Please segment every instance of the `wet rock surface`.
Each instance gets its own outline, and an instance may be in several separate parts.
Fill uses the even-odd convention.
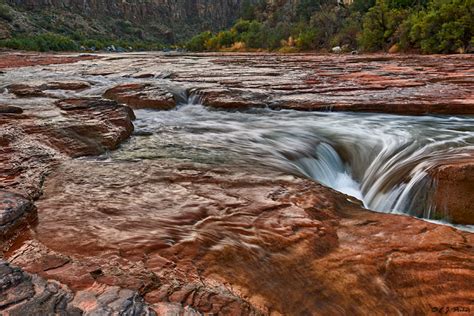
[[[188,55],[137,54],[110,56],[76,64],[37,67],[33,70],[9,69],[2,77],[0,105],[22,109],[0,111],[0,210],[2,222],[9,223],[29,212],[36,215],[31,201],[36,199],[37,219],[18,226],[16,237],[2,243],[4,261],[0,261],[0,310],[7,315],[42,314],[62,314],[194,315],[209,313],[228,315],[306,315],[429,314],[434,308],[457,307],[473,311],[474,273],[473,233],[404,216],[366,211],[357,200],[316,183],[258,165],[205,162],[167,156],[159,152],[141,153],[142,159],[136,159],[132,141],[127,148],[133,153],[117,159],[105,152],[118,147],[133,131],[133,112],[120,102],[136,108],[173,108],[181,100],[197,98],[210,107],[236,109],[252,107],[293,108],[308,110],[371,110],[409,114],[436,113],[468,114],[473,112],[472,77],[473,57],[383,56],[235,55]],[[469,159],[449,163],[437,173],[440,197],[451,196],[469,201],[471,171]],[[20,84],[27,90],[39,92],[31,95],[11,92],[11,85]],[[140,130],[135,137],[145,140],[155,134]],[[200,148],[187,143],[189,156]],[[71,158],[102,154],[98,159]]]
[[[57,54],[48,54],[26,53],[4,52],[0,52],[0,69],[5,68],[11,68],[32,66],[45,65],[58,64],[73,63],[77,62],[81,60],[90,60],[98,57],[91,55],[72,56]]]
[[[169,110],[176,107],[176,102],[174,96],[168,91],[159,87],[153,87],[146,84],[125,84],[109,89],[104,93],[104,97],[122,103],[126,104],[132,108],[137,109]]]
[[[389,56],[383,55],[361,56],[273,55],[269,54],[253,55],[245,54],[217,55],[205,54],[198,59],[194,56],[179,56],[153,57],[145,71],[152,72],[170,72],[170,80],[189,88],[200,97],[204,105],[219,108],[242,109],[258,106],[266,106],[276,109],[291,109],[317,111],[347,111],[393,113],[409,115],[436,114],[474,114],[474,96],[472,92],[474,77],[474,59],[471,55],[455,56]],[[141,89],[148,95],[153,88],[144,85]],[[156,88],[157,94],[162,95],[162,86]],[[135,65],[139,67],[145,62],[142,60]]]
[[[20,242],[10,249],[9,260],[27,270],[68,285],[75,291],[88,291],[96,282],[108,286],[118,286],[138,291],[157,312],[164,308],[190,309],[203,313],[240,314],[246,315],[279,313],[297,315],[308,313],[323,314],[347,313],[364,314],[374,310],[387,314],[401,313],[405,314],[428,313],[432,306],[469,306],[474,278],[472,262],[472,234],[402,216],[373,213],[362,209],[357,201],[351,202],[350,198],[311,182],[267,171],[265,175],[256,175],[257,170],[236,170],[232,168],[211,168],[205,165],[165,163],[129,163],[113,164],[73,162],[64,165],[48,178],[44,197],[38,203],[40,215],[38,226],[30,232],[29,242]],[[80,196],[84,191],[90,193],[87,201]]]

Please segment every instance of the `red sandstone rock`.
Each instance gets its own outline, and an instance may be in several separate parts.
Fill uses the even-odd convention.
[[[429,313],[432,306],[469,306],[474,280],[472,273],[472,234],[407,217],[369,212],[343,195],[314,183],[266,171],[261,174],[257,169],[212,168],[196,165],[177,165],[171,162],[121,163],[120,170],[112,164],[72,162],[66,163],[47,179],[44,197],[38,203],[40,218],[33,241],[17,243],[8,253],[8,257],[16,264],[49,279],[58,280],[75,290],[88,292],[94,283],[109,287],[118,286],[138,290],[157,311],[182,311],[188,308],[195,312],[249,315],[274,313],[296,315],[308,313],[324,315],[344,312],[356,315],[363,315],[375,311],[386,314],[397,313],[408,314]],[[121,195],[115,194],[120,187],[128,193]],[[54,268],[55,262],[66,262],[62,267]],[[442,291],[433,290],[433,286],[441,287]],[[88,192],[88,199],[83,198],[83,192]],[[61,260],[64,255],[69,261]]]
[[[430,171],[435,183],[435,190],[433,199],[435,208],[431,211],[434,213],[434,218],[438,217],[449,218],[455,224],[474,225],[474,155],[468,156],[446,161],[446,163],[438,166]]]
[[[25,109],[21,115],[0,115],[0,141],[1,145],[0,172],[0,188],[21,194],[26,197],[34,199],[40,195],[42,183],[45,175],[56,162],[61,155],[67,155],[75,157],[86,155],[96,155],[115,148],[133,132],[133,126],[131,122],[133,115],[129,108],[121,106],[114,102],[96,99],[65,100],[58,102],[57,106],[63,110],[56,118],[56,124],[46,124],[51,117],[36,116],[35,110]],[[49,111],[53,111],[57,108],[52,105]]]
[[[81,90],[86,89],[90,87],[90,83],[79,81],[75,81],[77,82],[50,82],[44,85],[43,86],[44,89],[55,90]]]
[[[0,52],[0,69],[7,68],[13,68],[31,66],[41,65],[60,64],[73,63],[77,62],[81,60],[90,60],[95,59],[100,57],[92,55],[71,56],[56,54],[49,54],[27,53]]]
[[[42,97],[46,96],[42,90],[38,87],[34,87],[23,84],[14,84],[7,86],[8,91],[14,94],[19,97],[25,97],[23,98],[32,97]]]
[[[36,217],[35,207],[31,201],[17,194],[14,194],[6,191],[0,190],[0,242],[4,241],[17,231],[18,231],[20,227],[26,224]]]
[[[104,97],[108,99],[114,100],[120,103],[123,103],[135,109],[145,109],[168,110],[176,107],[176,102],[172,94],[163,88],[153,87],[147,84],[126,84],[117,86],[108,90],[104,93]]]

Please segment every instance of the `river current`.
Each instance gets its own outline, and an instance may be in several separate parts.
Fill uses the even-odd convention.
[[[449,212],[434,215],[432,194],[436,184],[428,174],[430,169],[447,160],[470,155],[474,149],[474,117],[464,116],[401,116],[386,114],[330,112],[309,112],[286,110],[254,109],[243,111],[214,110],[200,105],[198,94],[189,96],[190,87],[177,84],[166,79],[154,78],[149,82],[159,82],[174,94],[176,99],[184,102],[173,111],[136,110],[135,135],[118,150],[98,158],[116,160],[171,159],[209,164],[260,165],[295,175],[312,179],[322,184],[361,200],[366,208],[374,211],[406,214],[443,223],[450,223]],[[33,76],[29,69],[16,69],[5,74],[0,89],[0,100],[13,105],[20,105],[31,101],[12,97],[5,88],[8,84],[20,81],[35,84],[39,82],[57,79],[59,75],[64,80],[86,80],[93,85],[83,91],[47,91],[56,98],[99,97],[105,90],[118,84],[142,81],[120,73],[105,76],[89,73],[85,70],[102,65],[97,62],[94,66],[85,63],[83,73],[78,73],[76,66],[60,66],[36,69]],[[473,225],[458,228],[474,231]]]
[[[256,109],[245,111],[229,111],[211,110],[194,101],[170,111],[137,110],[137,115],[135,136],[118,150],[106,156],[113,160],[172,159],[210,164],[224,163],[268,166],[287,173],[312,179],[336,190],[360,199],[367,209],[382,212],[407,214],[427,219],[433,218],[431,212],[434,207],[431,196],[436,184],[428,174],[429,170],[445,160],[464,156],[474,149],[474,118],[450,116],[400,116],[383,114],[314,112],[283,110]],[[449,222],[449,213],[435,219],[442,222]],[[459,227],[472,231],[471,226]]]

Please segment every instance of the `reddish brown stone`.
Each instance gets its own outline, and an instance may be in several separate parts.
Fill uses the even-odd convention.
[[[432,211],[435,215],[432,217],[448,218],[455,224],[474,225],[474,154],[469,157],[463,157],[447,161],[440,165],[430,171],[435,184],[435,190],[433,199],[434,207]]]
[[[16,95],[16,96],[25,98],[30,97],[44,97],[46,96],[42,89],[38,87],[30,86],[23,84],[13,84],[8,86],[7,87],[8,91]]]
[[[123,103],[135,109],[145,109],[168,110],[176,107],[176,102],[172,94],[162,88],[157,87],[153,87],[147,84],[126,84],[117,86],[108,90],[104,93],[104,97],[108,99],[114,100],[120,103]]]
[[[13,68],[39,65],[60,64],[73,63],[77,62],[81,60],[89,60],[99,58],[98,56],[90,55],[70,56],[58,54],[49,54],[27,53],[5,52],[0,52],[0,69],[5,68]]]

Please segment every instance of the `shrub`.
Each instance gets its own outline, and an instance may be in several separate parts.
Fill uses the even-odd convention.
[[[376,5],[369,10],[363,19],[363,30],[359,38],[359,44],[364,50],[369,51],[383,50],[400,41],[400,26],[409,15],[409,11],[402,9],[391,9],[388,4],[388,1],[384,0],[377,0]]]
[[[13,15],[12,11],[9,6],[0,3],[0,19],[7,20],[5,21],[12,22],[13,20]]]
[[[203,32],[195,36],[189,41],[187,42],[185,46],[187,50],[194,51],[203,51],[207,50],[206,43],[210,40],[212,36],[212,32],[206,31],[208,32]]]
[[[411,20],[410,41],[419,47],[424,53],[451,53],[460,50],[466,50],[471,44],[474,34],[474,21],[473,17],[474,7],[474,0],[435,0],[429,4],[428,8],[413,16]]]
[[[7,48],[24,50],[39,51],[45,52],[46,51],[71,51],[76,50],[79,48],[76,42],[69,38],[65,36],[50,33],[46,33],[35,36],[23,37],[18,37],[1,41],[0,42],[0,46],[7,47]]]

